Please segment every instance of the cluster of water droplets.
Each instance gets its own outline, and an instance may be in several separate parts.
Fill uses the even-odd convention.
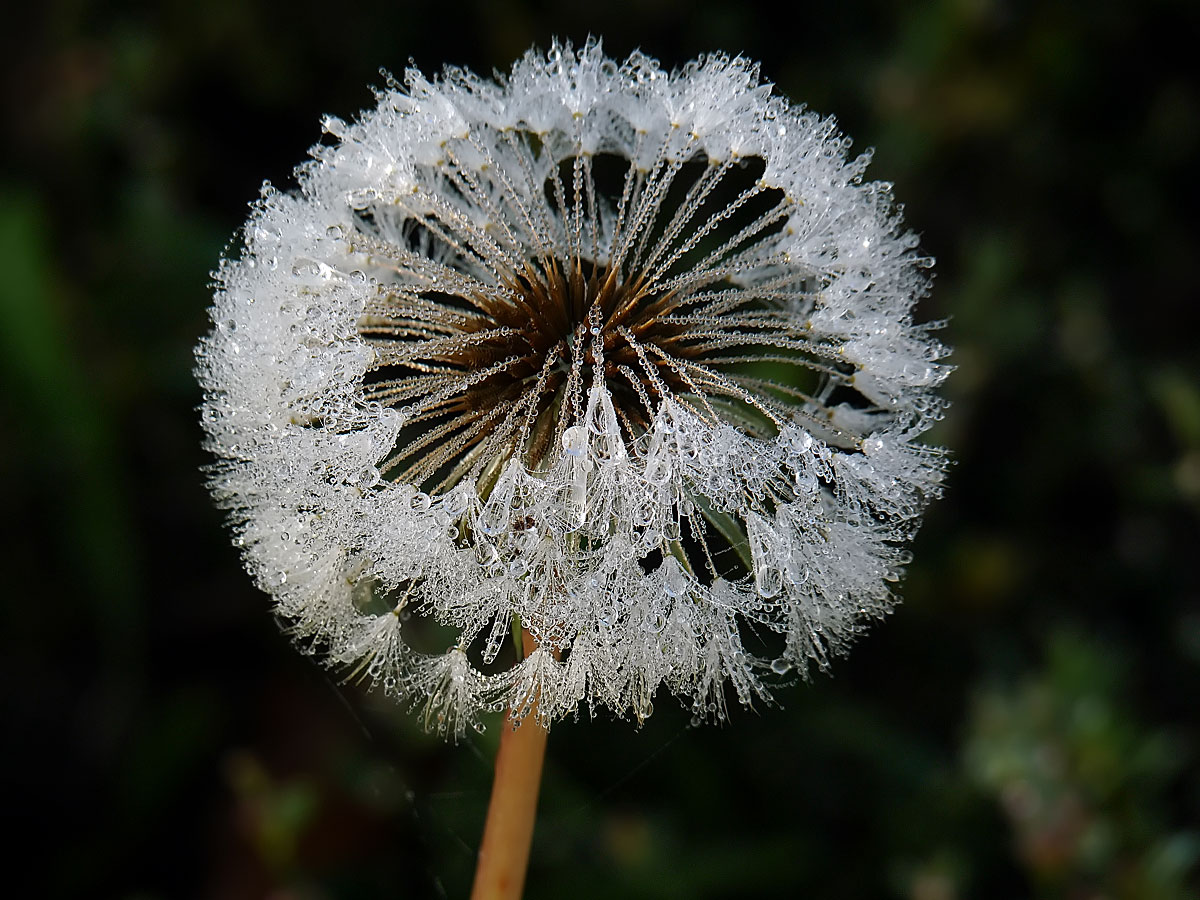
[[[942,347],[910,315],[926,284],[913,236],[903,231],[887,186],[860,182],[866,156],[851,160],[832,123],[774,98],[747,61],[712,55],[670,74],[639,53],[618,65],[591,43],[525,56],[501,84],[455,69],[433,82],[413,71],[356,124],[326,120],[338,144],[315,148],[294,195],[266,187],[250,218],[241,257],[221,262],[211,333],[197,349],[215,496],[228,508],[249,569],[304,647],[418,708],[428,726],[453,737],[481,725],[481,713],[506,708],[550,721],[589,706],[645,719],[660,687],[685,699],[699,719],[725,718],[727,687],[742,704],[770,700],[772,687],[826,666],[869,621],[888,613],[923,506],[937,493],[944,462],[918,438],[941,413]],[[461,463],[433,489],[427,479],[460,458],[443,450],[457,426],[423,418],[520,362],[500,354],[484,368],[458,371],[426,362],[510,339],[511,325],[480,331],[465,304],[439,304],[440,294],[505,301],[524,252],[537,259],[587,257],[598,267],[628,254],[692,304],[673,315],[710,357],[678,360],[623,330],[614,338],[595,323],[533,377],[523,398],[482,414],[492,436],[462,447]],[[583,163],[558,184],[558,163],[616,154],[642,179],[700,157],[714,180],[743,157],[763,160],[762,185],[781,194],[767,239],[735,237],[701,262],[704,278],[670,268],[719,228],[660,226],[659,244],[637,245],[637,228],[650,229],[661,198],[595,197]],[[794,396],[765,380],[720,373],[749,345],[763,363],[784,352],[826,376],[820,394]],[[537,407],[544,384],[559,370],[570,370],[558,407]],[[617,376],[604,363],[609,338],[637,351]],[[417,372],[380,386],[367,376],[386,364]],[[537,649],[527,656],[512,652],[514,625],[529,632]],[[397,446],[421,478],[396,478]],[[363,322],[372,317],[390,340],[364,340]],[[771,306],[748,314],[738,292]],[[547,451],[530,458],[539,430]],[[631,396],[644,424],[631,426]],[[414,234],[414,220],[441,226]]]

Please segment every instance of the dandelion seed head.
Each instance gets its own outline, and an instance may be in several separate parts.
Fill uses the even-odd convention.
[[[745,58],[709,55],[670,73],[639,52],[617,63],[595,41],[530,52],[497,82],[452,67],[433,80],[411,70],[353,124],[330,116],[293,193],[265,186],[244,230],[244,247],[219,265],[211,331],[197,349],[215,497],[228,508],[248,567],[302,646],[413,706],[428,727],[456,738],[492,709],[553,719],[603,707],[643,721],[661,688],[680,696],[700,719],[724,719],[729,695],[746,705],[769,702],[776,685],[827,667],[868,622],[889,612],[923,506],[938,493],[944,458],[919,438],[942,413],[943,348],[911,314],[928,287],[927,265],[884,184],[863,180],[868,156],[853,157],[833,122],[777,97]],[[514,624],[529,631],[539,649],[522,659],[510,650]]]

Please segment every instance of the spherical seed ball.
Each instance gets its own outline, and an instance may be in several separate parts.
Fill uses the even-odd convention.
[[[241,253],[220,263],[211,332],[197,349],[215,497],[228,508],[249,569],[304,647],[420,708],[427,726],[455,738],[488,710],[536,711],[546,723],[589,705],[644,719],[660,687],[681,696],[701,719],[726,716],[726,682],[747,706],[790,677],[824,667],[872,619],[887,614],[921,512],[942,481],[943,455],[919,438],[942,413],[943,348],[911,315],[929,283],[913,234],[904,231],[887,186],[863,181],[867,155],[852,158],[834,123],[776,97],[747,60],[711,54],[670,73],[639,52],[618,64],[593,41],[530,52],[498,83],[455,68],[432,80],[411,70],[353,124],[326,119],[334,144],[314,148],[292,194],[265,187],[245,227]],[[509,637],[524,627],[538,647],[523,659]]]

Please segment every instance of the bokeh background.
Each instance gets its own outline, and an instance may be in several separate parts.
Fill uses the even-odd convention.
[[[876,147],[872,177],[891,181],[937,265],[936,290],[919,315],[950,320],[942,336],[955,347],[951,413],[935,438],[954,450],[947,498],[931,508],[905,588],[906,603],[827,675],[783,694],[784,708],[737,713],[728,728],[690,728],[688,714],[665,697],[646,726],[586,718],[553,730],[528,891],[529,898],[1196,898],[1200,855],[1200,585],[1200,307],[1195,193],[1200,94],[1188,68],[1199,30],[1193,2],[1004,3],[993,0],[795,4],[778,13],[757,2],[658,0],[570,5],[524,0],[259,4],[53,0],[4,12],[3,166],[0,170],[1,731],[6,896],[114,898],[410,898],[466,896],[486,801],[497,729],[454,747],[422,734],[412,718],[328,674],[290,647],[242,569],[204,489],[191,348],[207,326],[208,276],[265,178],[282,185],[318,135],[321,113],[349,116],[370,103],[379,68],[503,67],[532,44],[599,33],[615,57],[639,47],[674,65],[712,48],[747,54],[786,95],[837,116],[858,147]]]

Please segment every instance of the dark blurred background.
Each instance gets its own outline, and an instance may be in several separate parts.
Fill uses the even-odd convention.
[[[746,53],[787,96],[837,116],[858,147],[876,147],[872,177],[895,182],[909,222],[938,261],[935,292],[918,313],[950,321],[952,411],[935,437],[955,454],[946,499],[930,509],[899,610],[824,676],[783,693],[784,708],[737,713],[726,729],[696,728],[668,697],[645,727],[587,718],[553,729],[528,890],[529,898],[1196,898],[1200,855],[1200,586],[1200,330],[1195,192],[1200,95],[1186,62],[1198,43],[1194,3],[1004,3],[987,0],[795,5],[778,14],[760,3],[687,0],[558,5],[528,0],[467,0],[458,4],[182,2],[151,4],[56,0],[4,12],[4,161],[0,176],[0,451],[3,466],[2,775],[7,897],[295,899],[466,896],[499,729],[454,747],[424,735],[411,717],[329,675],[291,648],[248,579],[204,490],[191,349],[207,325],[209,274],[265,178],[286,185],[327,112],[348,117],[369,104],[379,68],[505,67],[530,45],[597,33],[617,58],[639,46],[672,66],[713,48]]]

